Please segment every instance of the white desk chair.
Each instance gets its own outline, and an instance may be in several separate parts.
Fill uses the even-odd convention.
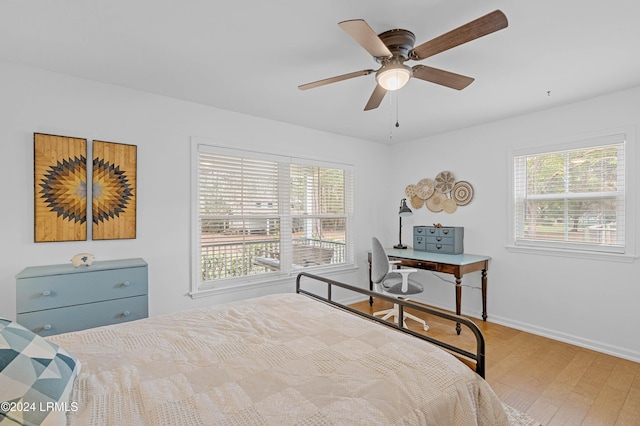
[[[397,297],[408,298],[408,296],[420,293],[424,291],[423,285],[416,281],[409,279],[409,275],[418,269],[408,268],[395,269],[393,265],[400,262],[394,261],[390,261],[383,247],[377,238],[373,237],[372,242],[371,275],[372,282],[378,286],[382,293]],[[399,318],[399,312],[398,305],[394,304],[394,308],[373,313],[374,316],[382,316],[384,321],[393,316],[393,321],[398,324]],[[429,328],[424,320],[407,312],[403,312],[404,319],[408,318],[413,320],[422,324],[426,332]],[[405,320],[402,325],[407,328]]]

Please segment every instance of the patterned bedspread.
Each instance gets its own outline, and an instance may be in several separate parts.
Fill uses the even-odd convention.
[[[80,425],[330,425],[504,425],[508,424],[502,405],[486,382],[449,354],[427,343],[298,294],[284,294],[269,296],[56,336],[50,338],[80,359],[82,371],[74,386],[71,401],[77,401],[79,410],[68,414],[68,423]]]

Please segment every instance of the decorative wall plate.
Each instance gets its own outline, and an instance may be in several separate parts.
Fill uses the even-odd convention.
[[[406,186],[405,191],[405,195],[410,198],[416,195],[417,188],[416,185],[412,184],[410,184]]]
[[[415,184],[410,184],[405,187],[405,195],[410,201],[412,208],[419,209],[424,205],[429,210],[433,212],[440,212],[453,213],[457,210],[458,206],[463,206],[469,203],[473,197],[474,190],[470,183],[466,181],[460,181],[456,182],[454,174],[449,171],[441,171],[434,179],[426,178],[421,179]]]
[[[450,214],[455,212],[457,210],[457,206],[456,202],[452,199],[448,198],[449,199],[444,200],[442,204],[443,209],[445,212]]]
[[[430,198],[426,200],[426,205],[429,210],[433,212],[441,212],[443,209],[443,202],[447,199],[446,195],[438,191],[434,191],[434,192]]]
[[[455,182],[455,177],[452,172],[447,171],[443,171],[438,174],[435,179],[435,189],[440,192],[446,194],[452,190]]]
[[[422,207],[426,201],[416,195],[415,195],[411,198],[410,202],[412,207],[416,209],[418,209]]]
[[[455,184],[451,192],[451,196],[452,198],[458,206],[462,206],[466,205],[470,202],[473,197],[473,189],[470,183],[465,181],[459,181],[455,183]]]
[[[425,200],[431,197],[434,191],[434,180],[427,178],[420,180],[417,185],[417,189],[416,193],[421,199]]]

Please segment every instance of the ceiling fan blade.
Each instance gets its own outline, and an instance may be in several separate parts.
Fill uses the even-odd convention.
[[[350,73],[321,80],[301,85],[297,86],[301,90],[305,90],[318,87],[329,84],[353,78],[368,75],[376,71],[372,69],[363,70]]]
[[[409,53],[409,57],[414,60],[421,60],[468,42],[505,28],[509,25],[506,17],[501,10],[496,10],[490,13],[446,33],[422,44],[412,49]]]
[[[374,109],[378,107],[382,101],[386,94],[387,90],[377,84],[371,96],[364,109],[366,111]]]
[[[422,65],[415,65],[412,69],[413,73],[413,77],[430,82],[458,90],[461,90],[465,88],[475,80],[473,78],[458,74],[443,70]]]
[[[354,39],[358,43],[374,57],[389,57],[393,55],[388,48],[366,22],[360,18],[356,20],[350,20],[339,22],[338,25]]]

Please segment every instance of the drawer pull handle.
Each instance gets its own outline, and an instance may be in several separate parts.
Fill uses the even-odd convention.
[[[442,241],[442,237],[439,236],[437,237],[436,238],[437,241]]]
[[[436,244],[436,248],[439,249],[443,248],[442,247],[442,245],[440,244]]]
[[[124,315],[125,317],[130,315],[130,311],[126,310],[128,311],[124,311],[123,313],[123,317]]]
[[[126,287],[130,285],[130,282],[128,281],[124,281],[122,284],[123,287]]]
[[[449,233],[449,230],[445,229],[442,230],[443,234],[445,234],[445,235]]]
[[[42,296],[49,296],[51,295],[51,291],[47,290],[46,290],[42,292]]]
[[[53,327],[49,324],[47,324],[43,326],[43,330],[47,331],[51,329]]]

